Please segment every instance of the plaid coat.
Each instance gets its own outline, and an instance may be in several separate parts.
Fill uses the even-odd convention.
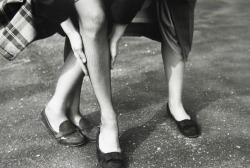
[[[32,13],[31,0],[0,0],[0,54],[9,60],[13,60],[16,56],[32,42],[36,39],[37,35],[37,32],[33,15]]]

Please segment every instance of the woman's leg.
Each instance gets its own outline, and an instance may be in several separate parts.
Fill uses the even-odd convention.
[[[72,122],[77,126],[79,126],[80,118],[81,120],[82,116],[80,112],[79,105],[80,107],[80,96],[81,92],[82,80],[78,80],[76,85],[73,91],[69,97],[69,100],[67,104],[67,115]]]
[[[66,108],[67,115],[72,122],[77,126],[79,126],[79,122],[82,117],[79,107],[80,107],[80,97],[82,84],[83,78],[82,74],[76,82],[74,89],[71,93],[68,98],[67,109]],[[67,38],[65,41],[64,52],[64,60],[66,61],[69,54],[72,50],[71,47],[70,42]]]
[[[118,129],[117,118],[116,114],[112,105],[111,90],[110,60],[109,49],[107,38],[107,24],[105,16],[104,7],[102,0],[80,0],[75,3],[76,9],[79,17],[80,31],[82,38],[87,59],[87,65],[93,88],[100,106],[101,110],[101,122],[99,140],[99,145],[102,152],[107,153],[117,151],[121,151],[119,144],[118,135]]]
[[[183,106],[182,100],[183,84],[185,66],[185,62],[179,59],[183,57],[180,55],[175,55],[179,53],[175,53],[170,51],[168,46],[163,43],[162,44],[162,54],[165,72],[168,84],[169,100],[169,107],[172,114],[177,121],[180,121],[186,119],[190,119],[190,117],[186,112]]]
[[[65,115],[66,110],[66,106],[69,98],[76,85],[83,79],[83,75],[84,75],[73,54],[73,52],[71,52],[64,65],[62,69],[62,72],[59,78],[54,95],[48,104],[45,110],[45,112],[50,123],[53,129],[57,132],[59,132],[59,127],[62,122],[69,119]]]

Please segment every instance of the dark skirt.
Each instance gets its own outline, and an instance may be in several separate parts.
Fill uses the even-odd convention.
[[[151,21],[147,23],[133,21],[128,27],[126,31],[125,35],[136,36],[144,36],[165,43],[169,45],[171,49],[177,51],[181,48],[182,55],[182,60],[186,60],[191,49],[193,36],[194,11],[196,0],[153,0],[152,6],[151,4],[147,9],[152,17]],[[37,25],[38,31],[41,35],[41,37],[47,37],[57,32],[61,34],[61,35],[65,35],[60,26],[60,23],[70,17],[74,20],[75,26],[79,27],[78,26],[77,15],[72,0],[32,0],[34,10],[34,14]],[[107,9],[107,13],[109,16],[109,5],[110,0],[104,0],[104,3],[106,3]],[[112,17],[108,17],[109,19]]]
[[[125,32],[126,37],[127,36],[142,36],[161,42],[167,49],[168,55],[172,55],[177,57],[178,59],[182,60],[186,60],[186,58],[183,54],[181,46],[176,33],[176,29],[173,22],[170,11],[167,1],[163,0],[157,0],[159,1],[151,0],[146,0],[144,5],[142,8],[137,14],[133,20],[131,24],[129,24]]]
[[[33,13],[35,18],[35,23],[38,30],[38,40],[41,36],[41,38],[48,37],[56,33],[58,33],[62,35],[65,35],[61,28],[60,23],[61,23],[70,17],[75,12],[74,7],[72,0],[32,0]]]

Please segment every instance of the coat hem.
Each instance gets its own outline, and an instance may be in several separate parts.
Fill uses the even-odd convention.
[[[0,48],[0,55],[1,55],[6,59],[9,61],[11,61],[15,59],[15,56],[14,56],[1,47]]]

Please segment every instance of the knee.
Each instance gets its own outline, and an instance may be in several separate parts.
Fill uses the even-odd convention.
[[[106,16],[104,11],[100,10],[95,10],[91,12],[88,17],[91,19],[89,20],[92,20],[94,26],[98,27],[102,27],[106,22]]]
[[[107,23],[106,16],[104,11],[98,10],[99,11],[95,10],[91,12],[87,14],[88,15],[83,18],[80,18],[80,23],[82,23],[80,27],[82,28],[84,36],[92,38],[98,37],[102,31],[103,33],[105,29],[106,31]]]

